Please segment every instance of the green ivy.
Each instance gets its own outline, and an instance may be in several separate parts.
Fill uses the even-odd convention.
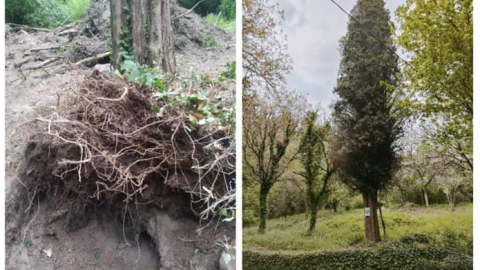
[[[378,251],[364,250],[312,253],[294,255],[290,254],[275,254],[246,251],[243,252],[243,265],[245,269],[256,270],[281,270],[286,269],[313,270],[327,269],[344,270],[388,270],[392,269],[399,270],[466,270],[473,269],[473,258],[469,255],[457,253],[433,246],[428,246],[416,243],[407,244],[399,242],[394,242],[380,247]]]
[[[178,108],[185,113],[189,120],[191,129],[195,129],[199,126],[213,124],[228,127],[228,132],[235,133],[235,110],[232,108],[219,108],[217,100],[210,101],[206,92],[194,93],[192,94],[182,93],[178,91],[169,91],[164,81],[162,73],[156,68],[150,68],[145,66],[141,66],[131,60],[125,60],[120,65],[119,70],[128,83],[135,83],[142,87],[146,87],[153,90],[158,100],[163,102],[164,106],[157,105],[152,108],[157,114],[163,114],[165,107],[172,108]],[[198,76],[197,72],[193,69],[189,78],[182,77],[180,80],[184,86],[188,86],[188,81],[192,81],[196,86],[200,77],[202,82],[212,84],[211,79],[208,79],[204,76]]]

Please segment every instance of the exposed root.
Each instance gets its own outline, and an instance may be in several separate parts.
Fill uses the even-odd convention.
[[[161,103],[152,97],[149,90],[114,81],[98,72],[94,74],[68,92],[61,100],[59,113],[55,113],[48,119],[36,119],[46,124],[46,134],[37,135],[28,146],[24,173],[25,183],[30,193],[36,196],[45,195],[53,202],[57,211],[67,213],[67,227],[74,229],[85,225],[88,220],[87,215],[91,210],[102,205],[114,211],[127,224],[137,227],[138,213],[152,204],[162,209],[171,207],[180,217],[186,208],[190,208],[199,214],[201,220],[210,220],[220,208],[233,209],[235,200],[235,188],[234,184],[235,158],[231,144],[233,137],[227,135],[213,127],[190,130],[186,124],[187,118],[185,113]],[[178,197],[179,191],[190,194],[192,203],[175,203],[173,197]],[[161,116],[152,110],[153,105],[169,107]]]

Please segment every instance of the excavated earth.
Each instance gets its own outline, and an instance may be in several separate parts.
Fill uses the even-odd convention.
[[[202,226],[190,206],[191,197],[183,192],[169,189],[167,199],[162,202],[166,207],[146,207],[141,215],[142,233],[119,221],[116,215],[99,206],[93,211],[86,213],[86,217],[77,228],[69,229],[67,214],[55,215],[52,211],[52,206],[45,196],[32,197],[31,192],[27,192],[26,176],[39,173],[29,169],[26,157],[32,158],[42,147],[38,147],[38,134],[47,132],[47,124],[34,119],[46,119],[59,110],[62,96],[75,85],[89,77],[94,69],[105,70],[105,63],[98,61],[76,66],[72,64],[86,58],[107,51],[109,34],[101,29],[108,29],[108,1],[93,1],[86,20],[49,32],[12,29],[6,25],[6,93],[6,241],[6,269],[99,269],[220,269],[221,254],[224,249],[223,243],[234,245],[235,228],[233,222],[220,222],[198,231]],[[174,26],[179,74],[188,75],[193,67],[201,74],[206,74],[215,79],[224,69],[223,65],[235,59],[235,34],[208,26],[197,14],[191,13],[174,21]],[[218,45],[212,48],[205,48],[200,45],[207,34],[214,36]],[[50,153],[47,147],[38,160],[39,166]],[[219,89],[227,93],[215,93],[221,96],[233,96],[232,89]],[[173,14],[182,14],[187,10],[176,7]],[[45,64],[50,58],[56,61]]]

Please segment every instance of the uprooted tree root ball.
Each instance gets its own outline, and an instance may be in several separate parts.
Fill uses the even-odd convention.
[[[189,126],[185,112],[171,106],[160,114],[152,110],[152,106],[169,107],[152,95],[151,90],[117,81],[97,71],[59,97],[58,111],[48,119],[36,119],[45,123],[45,132],[33,136],[27,147],[22,178],[27,189],[30,208],[37,197],[46,199],[53,211],[50,220],[65,217],[67,230],[75,230],[86,225],[92,212],[99,208],[107,209],[121,220],[124,225],[131,226],[140,232],[142,216],[148,208],[157,207],[176,217],[197,215],[201,221],[212,221],[219,209],[233,209],[235,196],[235,157],[233,153],[233,137],[212,126],[199,126],[193,129]]]

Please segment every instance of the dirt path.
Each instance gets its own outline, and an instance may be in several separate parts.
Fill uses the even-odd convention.
[[[159,244],[145,232],[136,240],[134,234],[106,214],[99,214],[84,227],[74,232],[65,232],[63,219],[51,221],[47,203],[33,203],[27,215],[25,211],[29,205],[22,204],[18,198],[26,195],[23,185],[18,176],[18,170],[25,154],[26,143],[31,135],[46,130],[46,124],[33,120],[37,118],[47,118],[56,111],[60,94],[85,76],[92,74],[92,69],[84,67],[73,69],[68,64],[60,60],[43,68],[31,69],[51,57],[58,55],[59,50],[44,50],[38,59],[38,53],[31,53],[32,49],[56,46],[64,42],[69,37],[57,37],[44,33],[32,33],[20,32],[7,34],[6,43],[6,109],[6,249],[7,269],[23,270],[30,269],[40,270],[55,269],[122,269],[217,269],[222,248],[217,245],[226,239],[232,242],[235,232],[233,224],[222,225],[218,230],[207,230],[201,235],[197,235],[198,221],[187,217],[173,220],[168,213],[160,211],[152,212],[150,232],[161,235],[160,239],[168,245]],[[223,70],[224,64],[235,59],[234,33],[228,33],[215,31],[218,45],[212,48],[204,48],[195,43],[195,38],[183,47],[177,55],[180,74],[189,74],[192,66],[201,74],[209,74],[212,78],[218,76]],[[198,16],[193,16],[192,23],[198,22]],[[30,62],[21,63],[30,57]],[[179,255],[178,250],[184,251]]]

